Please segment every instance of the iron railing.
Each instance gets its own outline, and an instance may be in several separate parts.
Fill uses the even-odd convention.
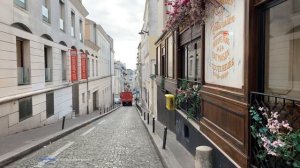
[[[52,69],[50,68],[45,68],[45,82],[51,82],[52,80]]]
[[[30,68],[18,67],[18,84],[21,85],[25,85],[30,84],[29,69]]]
[[[278,112],[278,118],[277,118],[279,122],[283,121],[287,121],[294,131],[299,130],[300,128],[300,100],[289,98],[284,96],[280,96],[262,93],[256,92],[250,92],[250,103],[251,109],[256,111],[262,120],[260,123],[261,127],[258,129],[263,129],[264,125],[267,125],[267,119],[262,115],[271,115],[271,113]],[[270,155],[268,155],[266,159],[262,160],[258,159],[259,151],[264,150],[263,147],[258,144],[259,139],[254,137],[253,133],[251,132],[253,124],[257,121],[251,115],[250,120],[251,143],[250,149],[251,163],[253,167],[269,168],[290,167],[294,167],[292,166],[286,165],[286,163],[278,158]]]
[[[66,81],[67,79],[67,70],[66,69],[62,69],[62,81]]]
[[[177,108],[181,110],[186,113],[188,118],[192,118],[194,120],[198,122],[200,120],[201,116],[201,99],[200,90],[202,85],[201,82],[193,81],[182,79],[178,79],[177,85],[176,98],[176,102]]]

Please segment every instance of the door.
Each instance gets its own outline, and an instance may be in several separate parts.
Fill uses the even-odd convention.
[[[99,103],[98,98],[98,91],[97,91],[93,93],[93,111],[99,110],[98,101]]]
[[[78,116],[79,114],[79,84],[74,84],[72,87],[72,100],[73,106],[72,104],[73,110],[74,112],[75,110],[75,115]]]

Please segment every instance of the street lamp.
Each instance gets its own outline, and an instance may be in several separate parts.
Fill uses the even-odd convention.
[[[142,30],[137,34],[144,35],[145,33],[149,35],[149,31],[146,31]]]

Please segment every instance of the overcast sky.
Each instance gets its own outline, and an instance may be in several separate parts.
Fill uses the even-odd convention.
[[[89,13],[88,18],[94,21],[98,24],[101,24],[104,29],[114,40],[115,60],[119,60],[126,63],[126,67],[131,69],[135,69],[136,67],[137,48],[140,40],[140,35],[137,33],[142,29],[145,0],[83,0],[83,3]]]

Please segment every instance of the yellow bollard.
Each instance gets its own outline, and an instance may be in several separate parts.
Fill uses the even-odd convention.
[[[171,94],[167,94],[165,95],[166,99],[166,108],[171,111],[174,110],[175,110],[175,96]]]

